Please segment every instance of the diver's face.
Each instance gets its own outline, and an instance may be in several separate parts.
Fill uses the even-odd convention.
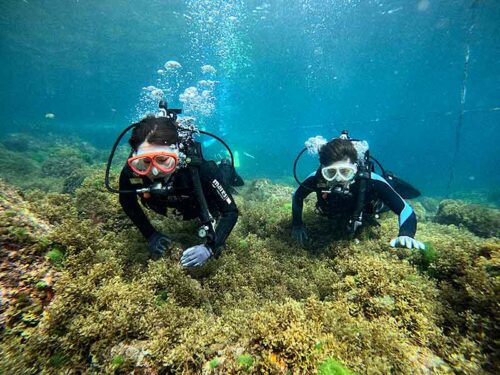
[[[137,152],[129,160],[129,164],[134,171],[135,172],[140,175],[145,176],[152,180],[169,178],[175,171],[178,161],[179,152],[176,147],[161,145],[156,145],[145,141],[138,148]]]
[[[329,182],[334,183],[345,184],[349,184],[353,180],[356,175],[357,171],[357,165],[348,158],[344,158],[343,160],[337,161],[330,164],[322,167],[321,171],[324,178]]]

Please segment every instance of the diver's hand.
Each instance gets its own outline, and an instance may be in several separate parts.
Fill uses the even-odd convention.
[[[302,244],[303,246],[304,242],[309,240],[309,238],[304,226],[302,225],[298,226],[294,226],[292,229],[292,237],[301,244]]]
[[[408,236],[399,236],[391,241],[390,243],[391,247],[406,247],[410,249],[412,248],[425,250],[425,246],[423,243]]]
[[[213,252],[208,246],[204,244],[200,244],[189,248],[184,251],[181,260],[181,265],[184,267],[195,267],[203,265],[209,258],[213,256]]]
[[[165,252],[171,245],[172,243],[171,239],[159,232],[154,232],[148,239],[148,244],[151,254],[155,256],[162,256]]]

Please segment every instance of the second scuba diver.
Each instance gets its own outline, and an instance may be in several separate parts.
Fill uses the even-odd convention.
[[[220,255],[226,240],[237,221],[238,209],[226,183],[238,178],[236,185],[243,183],[232,167],[222,169],[233,172],[231,176],[224,176],[215,162],[204,160],[201,151],[201,144],[193,140],[193,133],[200,132],[192,126],[180,126],[176,115],[181,110],[169,110],[163,102],[162,115],[147,117],[125,129],[116,142],[111,155],[106,174],[106,185],[109,190],[120,193],[119,200],[123,209],[147,241],[152,257],[162,256],[173,242],[167,235],[159,232],[151,224],[138,201],[138,196],[144,207],[166,216],[168,209],[174,209],[176,214],[181,216],[183,220],[199,219],[201,223],[197,234],[205,241],[183,251],[180,264],[184,267],[194,267],[203,265],[209,259]],[[121,171],[118,191],[109,187],[109,167],[118,142],[129,128],[133,128],[129,143],[132,149],[126,164]]]
[[[298,156],[295,162],[294,169],[295,176],[300,185],[294,193],[292,199],[292,212],[293,220],[292,236],[301,243],[309,239],[302,220],[303,204],[304,200],[310,193],[315,192],[317,197],[316,210],[322,215],[337,220],[344,225],[349,234],[353,236],[362,225],[367,216],[373,216],[389,209],[399,216],[399,232],[397,237],[390,242],[391,247],[403,247],[425,249],[424,244],[414,238],[417,227],[416,215],[411,207],[403,198],[413,198],[421,194],[415,188],[383,169],[381,165],[377,162],[382,171],[382,175],[375,173],[374,168],[369,156],[368,143],[364,141],[354,140],[348,137],[347,131],[343,131],[341,136],[328,142],[322,137],[310,138],[305,147]],[[306,150],[319,154],[320,167],[302,182],[297,179],[295,172],[298,159]]]

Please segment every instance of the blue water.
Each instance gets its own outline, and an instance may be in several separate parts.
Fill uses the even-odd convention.
[[[444,194],[455,191],[498,187],[500,104],[500,4],[497,0],[458,1],[444,0],[392,1],[276,0],[270,1],[216,0],[123,1],[113,0],[2,0],[0,7],[0,109],[2,133],[30,131],[41,136],[49,131],[81,136],[101,148],[109,148],[122,128],[156,108],[159,92],[152,96],[148,85],[160,90],[172,106],[183,106],[188,115],[194,116],[199,126],[223,136],[240,157],[242,175],[247,178],[266,177],[285,180],[290,178],[294,159],[308,137],[320,134],[330,139],[346,128],[353,137],[365,139],[370,143],[371,152],[389,169],[409,180],[427,194]],[[315,160],[304,158],[298,173],[304,177],[316,164]],[[221,152],[221,147],[213,145],[206,149],[211,156]],[[463,106],[461,100],[463,86],[466,90]]]

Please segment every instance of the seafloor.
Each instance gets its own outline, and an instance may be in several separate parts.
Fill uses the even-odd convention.
[[[428,197],[412,202],[419,219],[418,238],[427,243],[426,252],[389,248],[389,242],[397,232],[397,218],[388,213],[375,225],[365,228],[356,241],[347,239],[313,213],[313,200],[306,204],[305,217],[313,242],[301,248],[290,239],[292,187],[265,180],[249,181],[236,198],[241,214],[222,257],[193,272],[184,271],[178,264],[181,246],[196,244],[195,223],[183,223],[152,215],[155,226],[176,239],[176,248],[167,256],[157,261],[149,259],[146,244],[119,206],[117,197],[103,189],[104,153],[76,139],[52,139],[50,145],[27,135],[4,136],[0,150],[1,171],[0,194],[0,374],[99,374],[103,373],[168,374],[172,373],[381,374],[492,374],[500,372],[498,342],[499,333],[500,212],[495,206],[499,191],[478,194],[490,207],[461,200],[445,200]]]

